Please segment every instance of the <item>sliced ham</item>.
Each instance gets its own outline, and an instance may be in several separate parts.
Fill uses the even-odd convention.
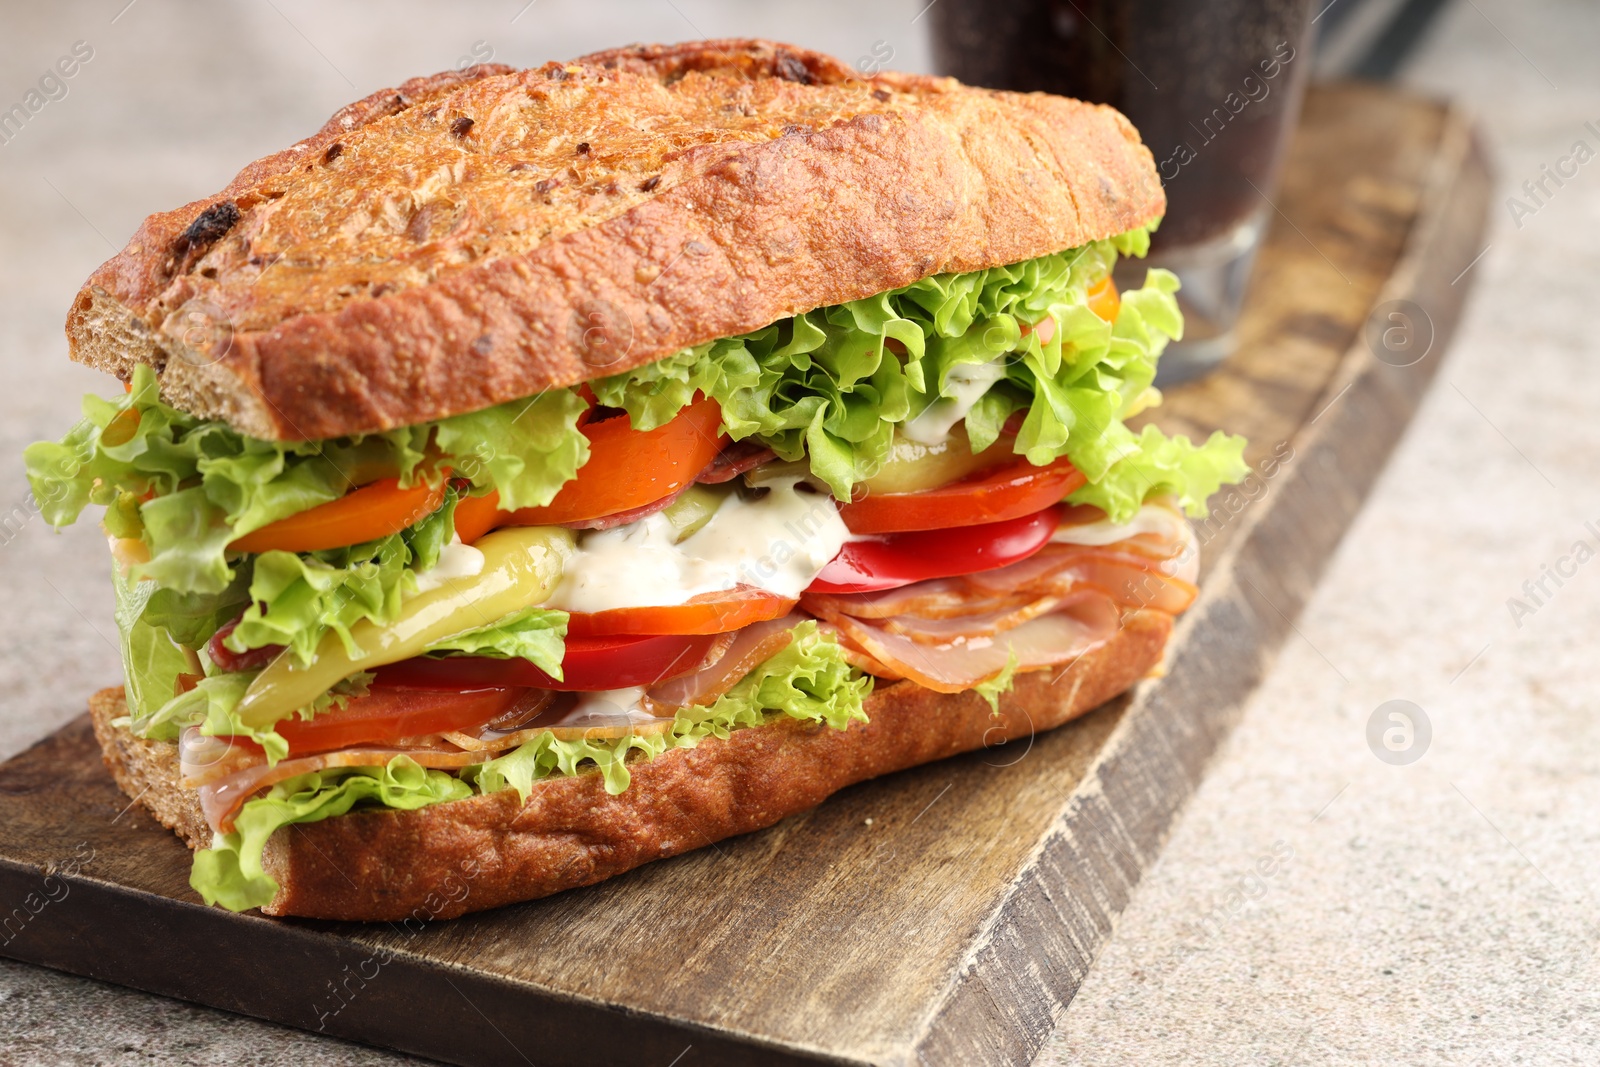
[[[260,748],[252,743],[239,741],[227,736],[215,737],[203,735],[198,727],[187,727],[181,732],[179,742],[179,785],[184,788],[196,788],[261,762],[264,757]]]
[[[1099,509],[1083,505],[1067,508],[1063,523],[1051,539],[1057,543],[1106,548],[1143,555],[1163,561],[1160,568],[1163,573],[1193,584],[1198,579],[1199,559],[1198,543],[1194,530],[1173,499],[1147,502],[1129,524],[1112,525]]]
[[[243,803],[262,790],[297,775],[333,768],[383,766],[396,756],[407,755],[423,767],[439,769],[457,769],[484,761],[484,754],[441,747],[435,748],[354,748],[281,761],[271,768],[263,761],[236,771],[200,787],[198,791],[201,808],[212,828],[223,833],[232,832],[234,819]]]
[[[904,677],[936,692],[953,693],[964,691],[1001,673],[1014,656],[1017,670],[1038,669],[1072,662],[1112,638],[1120,623],[1121,612],[1106,594],[1088,589],[1057,609],[992,637],[961,638],[942,644],[923,643],[906,633],[892,633],[881,626],[841,616],[837,623],[839,631],[888,675]]]
[[[961,577],[924,581],[897,588],[873,592],[840,594],[808,593],[802,597],[802,607],[819,617],[828,618],[843,614],[858,618],[885,618],[908,615],[929,619],[945,618],[1000,610],[1032,602],[1037,597],[1029,592],[976,592]]]
[[[1116,551],[1117,546],[1091,547],[1053,543],[1027,559],[996,570],[970,575],[963,579],[979,595],[998,596],[1023,590],[1059,589],[1063,578],[1101,588],[1126,607],[1149,607],[1175,614],[1186,610],[1198,592],[1194,584],[1164,573],[1160,561],[1134,552]]]
[[[1084,525],[1100,513],[1083,512],[1078,533],[1089,544],[1055,541],[1028,558],[1002,568],[955,578],[932,580],[880,592],[855,594],[807,594],[801,606],[826,621],[853,663],[882,678],[906,678],[939,692],[959,692],[999,674],[1014,657],[1018,670],[1040,669],[1070,662],[1108,640],[1116,632],[1124,609],[1156,609],[1176,615],[1187,609],[1195,598],[1193,536],[1188,524],[1168,509],[1121,530],[1100,524],[1092,531]]]
[[[921,644],[942,645],[960,638],[973,639],[996,636],[1052,611],[1062,604],[1062,597],[1044,596],[1024,603],[994,611],[933,619],[925,619],[909,616],[876,620],[876,624],[889,633],[904,635]]]
[[[1177,615],[1187,610],[1198,594],[1198,588],[1189,582],[1169,576],[1158,569],[1153,570],[1137,557],[1130,555],[1089,556],[1074,562],[1066,571],[1076,581],[1103,589],[1109,593],[1124,607],[1146,607]]]
[[[599,517],[560,524],[570,529],[595,530],[605,530],[635,522],[663,510],[677,499],[688,485],[655,501],[627,511]]]
[[[776,455],[771,449],[752,440],[748,440],[727,445],[695,479],[702,484],[721,484],[731,480],[762,464],[775,459]]]
[[[854,645],[846,635],[839,638],[846,662],[868,674],[873,675],[881,680],[892,681],[902,680],[904,676],[888,666],[880,662],[868,653]]]
[[[708,706],[744,678],[749,672],[787,647],[792,639],[791,630],[798,620],[790,616],[756,623],[741,629],[720,658],[696,671],[653,686],[645,694],[644,705],[658,714],[670,715],[681,707]]]
[[[1148,607],[1176,614],[1188,609],[1198,591],[1192,583],[1166,573],[1161,560],[1138,553],[1118,550],[1123,546],[1099,547],[1051,544],[1031,557],[1003,568],[956,578],[931,580],[879,592],[848,594],[806,593],[800,606],[822,619],[833,620],[841,616],[882,621],[900,618],[964,620],[978,615],[1002,619],[1047,597],[1062,597],[1081,584],[1101,589],[1125,607]]]

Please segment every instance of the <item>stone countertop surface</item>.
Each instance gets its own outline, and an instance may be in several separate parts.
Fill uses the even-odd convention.
[[[1600,165],[1576,164],[1600,151],[1600,8],[1582,1],[1453,0],[1403,72],[1403,83],[1460,101],[1480,118],[1502,182],[1483,256],[1462,281],[1477,291],[1436,384],[1236,733],[1225,746],[1037,1064],[1574,1064],[1599,1062],[1600,830],[1600,680],[1593,640],[1600,627],[1600,428],[1600,345],[1591,336],[1600,263]],[[294,0],[208,6],[154,0],[9,5],[0,37],[0,111],[21,100],[61,55],[93,53],[0,151],[0,366],[0,456],[71,425],[80,393],[107,388],[103,377],[66,362],[60,322],[78,285],[148,214],[216,190],[244,163],[310,132],[342,103],[413,74],[490,58],[524,66],[626,41],[760,34],[917,71],[930,68],[923,2],[768,5],[749,0],[511,0],[465,4],[330,5]],[[0,579],[10,623],[0,648],[0,758],[19,751],[80,713],[89,690],[118,681],[107,556],[92,524],[55,534],[31,514],[19,462],[0,463]],[[419,1061],[0,959],[0,1063],[375,1064]],[[1379,705],[1400,698],[1424,709],[1433,736],[1418,760],[1396,767],[1367,747],[1367,722]],[[1533,198],[1521,189],[1547,166],[1578,172]]]

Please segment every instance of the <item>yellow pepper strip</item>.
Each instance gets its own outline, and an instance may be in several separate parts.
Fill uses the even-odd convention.
[[[573,533],[560,527],[511,527],[486,535],[473,546],[484,554],[483,569],[473,577],[448,580],[440,587],[411,597],[404,603],[400,616],[386,627],[365,619],[350,629],[360,655],[351,657],[336,633],[324,636],[310,665],[301,668],[290,655],[280,655],[262,671],[247,690],[236,711],[243,723],[254,729],[264,729],[317,699],[349,675],[420,655],[428,647],[453,636],[492,625],[507,616],[548,600],[561,579],[564,562],[574,548]]]

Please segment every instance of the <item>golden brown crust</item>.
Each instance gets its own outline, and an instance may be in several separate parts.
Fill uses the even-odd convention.
[[[127,377],[139,361],[157,366],[167,400],[265,439],[321,438],[427,421],[631,368],[709,339],[748,331],[797,312],[870,295],[933,274],[1007,264],[1126,231],[1161,215],[1165,203],[1149,152],[1115,110],[1050,96],[971,89],[949,80],[889,73],[865,80],[831,57],[756,40],[620,49],[527,71],[485,66],[412,81],[345,108],[313,138],[249,166],[219,195],[149,218],[124,251],[94,273],[77,298],[66,325],[73,358]]]
[[[611,797],[597,772],[540,782],[524,806],[510,790],[407,812],[363,811],[277,832],[270,841],[265,864],[282,888],[267,913],[333,919],[401,921],[411,916],[450,917],[598,882],[646,863],[774,824],[855,782],[1058,726],[1124,691],[1159,664],[1173,621],[1160,611],[1132,612],[1112,640],[1062,670],[1020,674],[995,717],[977,694],[941,695],[904,681],[883,687],[867,701],[870,722],[843,731],[785,720],[633,764],[630,789]],[[96,730],[117,783],[197,848],[210,841],[193,794],[177,789],[171,746],[140,741],[108,725],[123,710],[120,690],[104,690],[90,701]]]

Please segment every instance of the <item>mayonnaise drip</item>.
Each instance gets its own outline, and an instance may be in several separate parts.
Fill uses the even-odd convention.
[[[578,701],[559,721],[550,725],[561,727],[612,727],[653,723],[657,718],[641,708],[641,703],[646,691],[644,687],[630,687],[617,690],[578,693]]]
[[[958,364],[948,370],[943,389],[951,395],[941,397],[900,427],[900,435],[922,445],[937,445],[945,440],[953,427],[965,417],[991,386],[1004,377],[1006,356],[1001,356],[990,362],[979,364]]]
[[[566,561],[563,578],[547,606],[573,612],[589,613],[624,608],[679,605],[698,595],[747,585],[788,598],[797,598],[851,537],[830,496],[799,492],[794,481],[776,481],[765,496],[748,500],[732,494],[698,532],[675,544],[676,532],[667,516],[660,512],[628,525],[582,535],[576,552]]]
[[[435,566],[427,570],[415,572],[418,594],[438,589],[449,582],[478,576],[483,571],[485,558],[481,550],[461,542],[458,536],[454,536],[449,544],[443,546]]]
[[[1114,524],[1108,518],[1089,523],[1060,526],[1052,536],[1053,542],[1093,546],[1103,546],[1144,534],[1156,534],[1169,541],[1179,541],[1185,538],[1189,525],[1182,516],[1166,506],[1147,502],[1128,523]]]
[[[1159,569],[1169,576],[1193,583],[1197,581],[1199,569],[1198,543],[1193,528],[1186,518],[1172,507],[1159,503],[1146,503],[1128,523],[1117,525],[1105,519],[1090,523],[1060,526],[1052,536],[1052,542],[1096,547],[1111,545],[1138,536],[1151,534],[1174,547],[1173,555],[1160,564]]]

